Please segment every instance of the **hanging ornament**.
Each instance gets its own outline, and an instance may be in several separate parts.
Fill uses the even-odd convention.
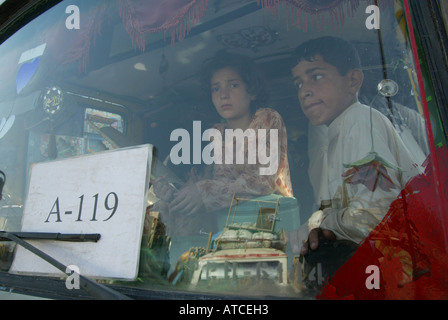
[[[169,68],[169,64],[167,59],[166,58],[164,52],[162,55],[162,59],[159,66],[159,73],[160,75],[164,75],[168,70]]]
[[[63,93],[61,89],[55,86],[54,86],[47,89],[43,97],[43,104],[42,106],[44,111],[51,117],[55,116],[56,114],[60,112],[63,106]]]
[[[54,131],[54,119],[57,114],[60,113],[63,108],[63,92],[59,87],[53,86],[48,88],[45,93],[43,97],[43,104],[42,106],[44,111],[49,115],[50,121],[50,133],[48,145],[48,157],[51,159],[55,159],[58,153],[56,139]]]
[[[54,128],[53,121],[51,121],[50,128],[50,132],[48,145],[47,149],[48,157],[51,159],[56,159],[57,157],[58,152],[57,147],[56,137],[54,133]]]

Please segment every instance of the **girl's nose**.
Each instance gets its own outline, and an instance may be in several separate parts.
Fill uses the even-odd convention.
[[[229,88],[230,87],[227,86],[223,87],[220,91],[220,97],[221,99],[225,99],[229,97]]]

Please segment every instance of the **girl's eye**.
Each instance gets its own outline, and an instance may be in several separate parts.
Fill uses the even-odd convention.
[[[302,83],[300,82],[295,82],[294,85],[296,88],[297,89],[301,89],[302,85]]]
[[[239,84],[237,83],[232,83],[231,86],[233,88],[238,88],[239,86]]]
[[[211,90],[212,93],[215,93],[219,91],[219,87],[212,87]]]
[[[314,80],[319,80],[323,78],[323,75],[321,74],[317,74],[313,75],[313,77]]]

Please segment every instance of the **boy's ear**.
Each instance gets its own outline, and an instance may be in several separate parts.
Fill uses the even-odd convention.
[[[351,88],[353,93],[357,93],[360,89],[363,83],[364,78],[364,74],[362,70],[358,69],[353,69],[349,71],[349,75],[350,87]]]

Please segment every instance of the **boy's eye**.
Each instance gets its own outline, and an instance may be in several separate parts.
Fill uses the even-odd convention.
[[[300,82],[296,81],[294,84],[294,85],[298,90],[301,89],[302,85],[302,82]]]
[[[323,75],[321,74],[315,74],[314,76],[313,74],[313,79],[317,81],[323,78]]]
[[[219,87],[212,87],[211,90],[212,93],[215,93],[219,91]]]
[[[231,86],[233,88],[238,88],[239,87],[239,83],[232,83]]]

